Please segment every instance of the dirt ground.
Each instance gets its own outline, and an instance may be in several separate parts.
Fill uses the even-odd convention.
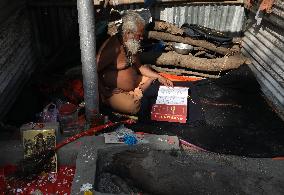
[[[183,194],[284,194],[283,162],[269,159],[262,159],[244,158],[233,156],[229,156],[217,155],[212,153],[175,151],[157,151],[140,147],[133,147],[128,150],[112,149],[100,151],[97,163],[96,185],[98,191],[108,193],[124,193],[128,194],[140,192],[144,194],[164,194],[162,195]]]

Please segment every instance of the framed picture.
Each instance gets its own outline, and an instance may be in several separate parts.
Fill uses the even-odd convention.
[[[47,151],[55,148],[56,144],[56,137],[55,130],[53,129],[42,129],[38,130],[35,129],[31,130],[26,130],[22,131],[23,135],[24,159],[30,157],[34,155],[39,155],[43,154]],[[56,154],[43,166],[45,166],[43,170],[47,171],[48,172],[57,172],[57,158]]]

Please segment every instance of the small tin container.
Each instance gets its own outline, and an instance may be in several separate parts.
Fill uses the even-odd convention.
[[[59,109],[59,117],[60,127],[61,133],[65,136],[71,136],[81,132],[80,126],[78,124],[78,110],[76,105],[69,103],[68,103],[61,105],[61,107]]]

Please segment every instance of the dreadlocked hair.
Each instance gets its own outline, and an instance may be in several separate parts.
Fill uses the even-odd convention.
[[[133,33],[137,32],[139,24],[145,26],[145,21],[137,12],[133,11],[127,11],[124,16],[123,15],[122,20],[121,33],[123,34],[127,32],[133,32]]]

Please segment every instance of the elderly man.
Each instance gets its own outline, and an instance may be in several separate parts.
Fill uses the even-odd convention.
[[[147,66],[141,64],[137,55],[140,48],[140,42],[143,37],[145,22],[140,15],[132,11],[131,11],[123,16],[122,21],[121,29],[119,29],[119,33],[111,37],[103,44],[98,53],[97,60],[99,80],[99,89],[102,101],[117,111],[130,114],[136,114],[140,108],[140,101],[144,92],[151,84],[154,80],[158,80],[162,84],[168,86],[173,86],[173,83],[169,80],[161,76],[152,70]]]

